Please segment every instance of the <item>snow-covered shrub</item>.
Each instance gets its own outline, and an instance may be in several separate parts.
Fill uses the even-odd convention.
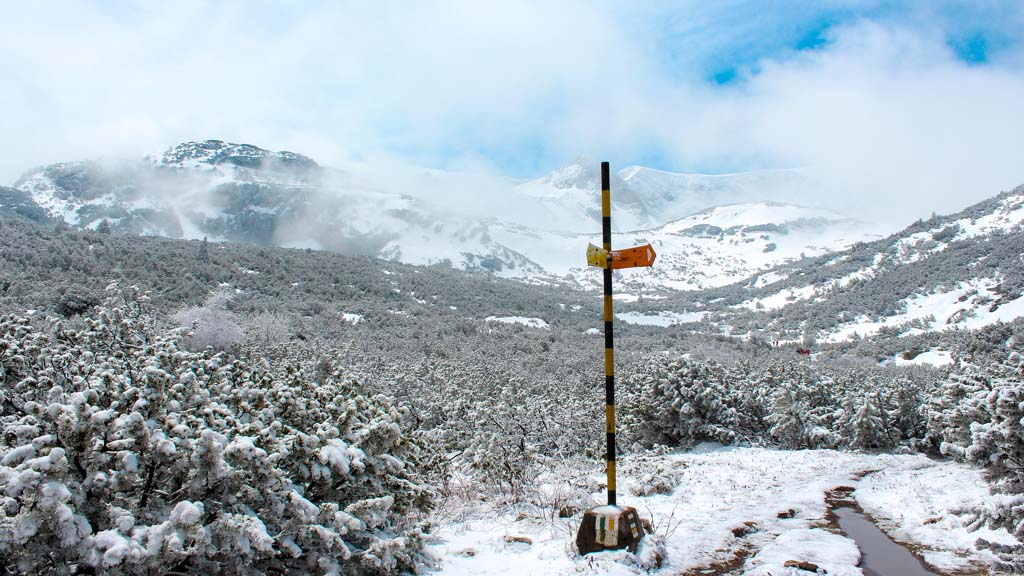
[[[289,337],[289,332],[287,320],[283,314],[264,311],[251,316],[246,323],[245,332],[248,338],[259,345],[264,346],[286,342]]]
[[[988,369],[991,388],[987,393],[980,389],[971,399],[976,400],[981,399],[980,406],[970,401],[965,401],[982,416],[968,425],[971,436],[969,445],[962,446],[949,443],[944,446],[946,451],[966,459],[982,467],[994,491],[1005,495],[993,509],[986,510],[984,515],[992,527],[1006,527],[1019,538],[1024,536],[1024,424],[1024,385],[1021,375],[1024,359],[1018,352],[1012,352],[1006,361]]]
[[[700,361],[683,358],[673,360],[664,360],[651,366],[648,371],[633,377],[627,384],[627,388],[638,389],[639,394],[627,396],[628,415],[623,419],[627,435],[643,443],[660,443],[670,445],[690,445],[704,441],[730,443],[737,438],[739,419],[736,408],[738,396],[728,373],[721,365],[711,360]]]
[[[234,314],[226,308],[232,296],[227,290],[221,289],[215,291],[208,297],[203,306],[185,308],[174,314],[173,318],[181,327],[189,329],[182,341],[189,350],[200,351],[209,347],[216,351],[228,350],[232,345],[242,339],[244,331]]]
[[[922,408],[927,421],[927,430],[925,436],[925,446],[930,449],[948,455],[963,457],[965,448],[971,441],[971,424],[976,423],[987,423],[991,419],[984,401],[994,387],[991,377],[973,365],[964,365],[958,372],[951,373],[937,388]]]
[[[847,439],[849,447],[856,449],[873,449],[890,448],[895,446],[897,440],[894,436],[891,422],[892,418],[886,406],[883,394],[877,389],[860,395],[852,395],[846,400],[842,416],[836,421],[836,426],[841,432],[842,437]]]
[[[447,408],[452,411],[441,431],[450,451],[462,451],[459,460],[475,473],[490,494],[513,500],[524,499],[537,476],[545,470],[549,461],[540,451],[538,441],[545,427],[534,411],[535,405],[525,387],[513,379],[498,386],[488,395],[474,394]]]
[[[333,377],[314,383],[300,369],[277,375],[264,363],[180,350],[172,336],[160,335],[149,326],[142,295],[127,290],[116,294],[78,331],[57,323],[48,330],[34,328],[27,319],[15,316],[0,317],[0,564],[27,574],[76,569],[128,574],[203,573],[385,574],[412,571],[423,561],[418,520],[432,503],[422,470],[431,452],[426,437],[410,428],[409,414],[386,397],[363,395],[358,384]]]
[[[758,390],[771,398],[771,407],[765,421],[768,426],[767,435],[772,442],[784,448],[812,448],[833,447],[842,441],[832,430],[832,420],[837,407],[834,392],[835,384],[833,380],[814,371],[803,363],[778,363],[768,366],[761,377]]]
[[[728,367],[712,360],[685,358],[671,360],[651,359],[648,369],[633,375],[628,381],[622,429],[626,440],[646,445],[688,446],[702,441],[766,443],[784,448],[834,448],[883,449],[914,440],[924,433],[924,421],[919,404],[925,395],[920,383],[902,371],[887,370],[837,369],[813,366],[800,361],[738,362]]]

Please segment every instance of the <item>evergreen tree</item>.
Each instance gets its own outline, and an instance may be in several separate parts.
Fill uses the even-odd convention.
[[[209,262],[208,245],[207,238],[205,235],[199,246],[197,258],[200,262],[207,263]]]
[[[880,394],[877,390],[868,394],[863,398],[860,406],[849,421],[850,439],[849,444],[851,448],[860,449],[868,449],[887,448],[894,445],[893,437],[890,433],[888,422],[889,416]]]

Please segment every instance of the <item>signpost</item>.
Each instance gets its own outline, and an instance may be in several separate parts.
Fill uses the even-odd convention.
[[[639,516],[633,507],[619,508],[616,503],[616,447],[614,379],[614,351],[612,270],[617,269],[652,266],[656,255],[650,244],[616,251],[611,248],[611,213],[609,162],[601,162],[602,197],[602,248],[589,244],[587,252],[588,265],[603,269],[604,325],[605,347],[604,362],[605,368],[607,492],[607,505],[586,510],[577,538],[577,545],[581,555],[602,550],[628,548],[633,552],[643,535],[639,527]]]

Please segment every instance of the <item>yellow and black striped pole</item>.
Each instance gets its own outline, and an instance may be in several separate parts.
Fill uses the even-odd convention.
[[[617,269],[653,266],[656,255],[653,247],[649,244],[612,252],[611,241],[611,211],[609,162],[601,162],[603,249],[589,244],[586,255],[588,266],[603,268],[603,278],[605,353],[605,364],[607,471],[607,505],[590,509],[585,512],[577,536],[577,547],[581,554],[606,550],[627,548],[634,553],[644,533],[640,528],[641,521],[634,507],[618,508],[616,501],[616,444],[614,372],[613,293],[612,286],[613,270]]]
[[[602,199],[602,224],[603,246],[607,259],[606,265],[603,270],[605,357],[606,432],[607,447],[606,451],[607,469],[608,505],[616,506],[616,456],[615,431],[614,361],[613,312],[611,222],[609,162],[601,162]]]

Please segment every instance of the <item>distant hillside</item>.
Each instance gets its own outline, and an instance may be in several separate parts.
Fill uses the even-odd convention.
[[[23,191],[17,189],[0,186],[0,212],[12,218],[16,218],[39,223],[55,222],[48,214],[46,210],[34,202],[30,195]]]
[[[901,232],[875,242],[859,243],[844,251],[778,266],[734,285],[695,294],[632,305],[651,317],[699,313],[706,330],[727,330],[734,334],[758,334],[773,340],[836,342],[877,335],[910,336],[945,330],[973,329],[1024,317],[1024,185],[954,214],[917,222]]]
[[[301,249],[288,249],[227,242],[206,244],[204,259],[202,241],[129,236],[70,230],[50,224],[42,225],[0,211],[0,308],[35,308],[52,313],[67,313],[60,303],[76,299],[86,303],[98,303],[110,282],[134,285],[153,293],[154,303],[167,309],[200,303],[214,290],[228,288],[233,292],[232,307],[240,311],[274,310],[313,315],[329,308],[368,316],[396,313],[413,315],[430,314],[445,318],[525,315],[545,317],[552,324],[578,315],[589,326],[599,323],[598,299],[584,293],[522,284],[438,266],[421,268],[375,259]],[[584,320],[585,314],[588,310],[593,319]]]

